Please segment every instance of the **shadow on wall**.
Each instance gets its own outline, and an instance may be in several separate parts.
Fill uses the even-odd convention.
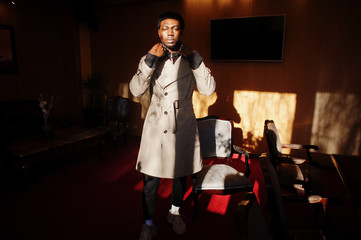
[[[213,105],[209,107],[208,111],[208,115],[215,115],[221,118],[224,118],[228,120],[233,120],[235,126],[241,122],[241,118],[234,106],[233,103],[233,98],[234,98],[233,94],[225,93],[221,91],[217,91],[218,96],[217,100]],[[234,144],[238,145],[242,145],[243,133],[242,129],[238,127],[234,127],[233,130],[233,136]],[[221,116],[219,113],[220,109],[222,112]]]

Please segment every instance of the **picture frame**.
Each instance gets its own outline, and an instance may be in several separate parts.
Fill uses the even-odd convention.
[[[4,25],[0,25],[0,73],[17,73],[18,70],[17,65],[17,60],[15,48],[14,30],[13,26]]]

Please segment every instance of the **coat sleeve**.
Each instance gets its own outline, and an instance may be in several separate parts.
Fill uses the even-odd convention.
[[[215,91],[216,83],[211,73],[210,69],[207,68],[203,62],[202,62],[197,69],[193,70],[192,70],[195,77],[196,81],[197,88],[200,93],[208,96],[212,94]]]
[[[131,92],[135,97],[139,97],[143,95],[147,90],[150,84],[151,78],[152,75],[155,69],[156,68],[151,68],[146,64],[145,60],[146,56],[143,56],[140,61],[138,67],[138,69],[136,73],[132,78],[129,84],[129,87]]]

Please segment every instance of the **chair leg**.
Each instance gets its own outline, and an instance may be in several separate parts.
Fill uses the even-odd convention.
[[[194,220],[197,219],[198,215],[198,203],[199,193],[195,191],[193,191],[194,201],[194,213],[193,218]]]
[[[322,200],[322,206],[324,215],[326,216],[327,214],[328,198],[322,198],[321,202]]]
[[[194,211],[193,220],[195,220],[198,216],[198,205],[199,193],[194,187],[196,183],[196,178],[194,173],[192,176],[193,187],[192,188],[193,195]]]
[[[317,227],[324,228],[326,227],[328,218],[327,208],[328,202],[328,198],[322,198],[318,204],[318,205],[315,212],[314,213],[315,222]],[[319,215],[321,211],[322,217],[322,223],[319,222]]]

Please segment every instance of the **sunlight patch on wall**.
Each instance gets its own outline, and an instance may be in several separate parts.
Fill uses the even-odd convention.
[[[264,123],[265,119],[274,120],[280,135],[281,141],[284,144],[291,143],[292,132],[297,100],[297,95],[294,93],[261,92],[255,91],[246,91],[236,90],[234,93],[234,100],[233,104],[241,119],[240,123],[234,123],[234,128],[240,128],[243,132],[244,146],[253,149],[257,147],[257,145],[263,137]]]
[[[196,118],[201,118],[207,116],[208,116],[208,108],[216,102],[217,98],[217,94],[215,91],[212,95],[208,96],[201,94],[197,91],[193,91],[192,101],[193,103],[194,111]]]
[[[122,97],[125,98],[129,98],[129,83],[120,83],[118,87],[117,95]]]
[[[360,96],[353,94],[346,94],[332,93],[318,92],[316,95],[314,115],[312,129],[311,143],[320,146],[320,152],[331,154],[360,155],[361,153],[361,100]]]

